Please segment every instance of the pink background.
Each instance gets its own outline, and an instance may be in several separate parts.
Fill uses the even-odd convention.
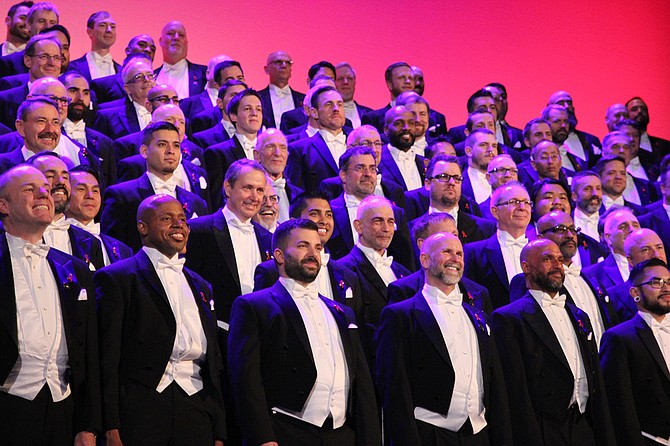
[[[356,100],[373,108],[381,108],[389,99],[382,72],[389,63],[400,60],[422,67],[427,81],[425,95],[432,107],[444,113],[449,127],[464,123],[466,116],[465,103],[472,92],[489,82],[501,82],[507,86],[510,106],[507,121],[521,129],[527,121],[538,115],[552,92],[563,88],[572,94],[581,129],[601,137],[607,132],[603,115],[610,104],[638,95],[644,98],[650,109],[650,134],[670,139],[670,123],[664,111],[670,96],[670,3],[666,0],[639,0],[632,2],[604,0],[518,0],[509,2],[476,0],[406,1],[397,0],[339,1],[328,0],[294,1],[119,0],[105,1],[56,1],[61,13],[61,22],[73,34],[71,57],[76,59],[91,48],[84,26],[90,13],[100,9],[107,9],[117,21],[118,39],[112,50],[115,60],[122,62],[125,45],[135,34],[148,33],[158,42],[161,28],[169,20],[178,19],[185,23],[189,39],[189,60],[204,64],[215,54],[226,54],[241,61],[249,85],[260,90],[268,83],[262,68],[268,53],[278,49],[287,50],[295,61],[291,87],[306,92],[306,72],[311,64],[322,59],[336,63],[347,60],[355,67],[358,76]],[[160,47],[157,51],[155,67],[162,62]],[[4,13],[11,3],[4,2]]]

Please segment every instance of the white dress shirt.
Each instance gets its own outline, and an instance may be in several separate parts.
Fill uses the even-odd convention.
[[[330,254],[325,252],[325,250],[321,250],[320,254],[321,258],[321,267],[316,279],[314,283],[317,285],[320,294],[329,299],[334,300],[334,296],[331,283],[330,278],[329,272],[327,267],[330,260]]]
[[[269,92],[272,105],[272,111],[277,128],[279,128],[283,113],[294,109],[295,105],[293,100],[291,88],[287,85],[282,88],[280,88],[273,84],[269,84]]]
[[[626,175],[626,187],[622,194],[624,200],[641,206],[641,199],[631,174],[627,172]]]
[[[162,67],[155,81],[156,85],[161,84],[166,84],[172,86],[180,99],[184,99],[190,97],[189,84],[189,79],[188,64],[185,58],[183,59],[173,65],[164,62]]]
[[[217,106],[218,93],[218,89],[216,88],[206,87],[205,91],[206,90],[211,103],[213,107]]]
[[[478,204],[479,204],[487,200],[491,195],[492,191],[491,186],[488,182],[486,178],[486,174],[475,168],[470,166],[469,165],[466,171],[471,183],[473,190],[474,197]]]
[[[669,371],[670,369],[670,319],[666,315],[660,323],[649,313],[638,311],[638,313],[651,329],[652,332],[662,354]]]
[[[393,256],[388,256],[387,250],[384,251],[383,255],[379,255],[375,249],[364,246],[359,242],[355,245],[363,252],[365,256],[375,268],[377,272],[384,282],[386,286],[397,279],[397,278],[391,267],[393,260]]]
[[[100,55],[94,51],[90,51],[85,56],[92,80],[115,74],[114,65],[111,52],[104,56]]]
[[[652,152],[653,150],[651,142],[648,133],[645,131],[640,137],[640,149],[644,150],[648,152]]]
[[[91,234],[98,239],[101,245],[103,257],[104,265],[107,266],[111,263],[105,244],[100,234],[100,223],[97,223],[92,220],[87,224],[85,224],[73,218],[67,218],[67,222],[80,228],[86,231]]]
[[[457,204],[456,206],[447,211],[443,211],[429,205],[428,214],[439,213],[446,213],[450,215],[454,220],[457,227],[458,223],[458,215],[459,207]]]
[[[346,420],[346,412],[348,396],[349,382],[348,370],[341,338],[337,324],[331,312],[324,302],[318,297],[318,290],[314,282],[306,288],[291,279],[280,276],[279,281],[290,294],[299,311],[307,333],[317,373],[316,380],[312,389],[301,412],[297,413],[278,407],[272,409],[316,426],[322,426],[328,416],[332,416],[334,429],[343,426]]]
[[[413,150],[416,155],[424,156],[425,158],[425,150],[428,146],[425,135],[415,139],[415,141],[412,147]]]
[[[630,273],[630,265],[626,256],[616,253],[612,253],[616,263],[618,269],[624,281],[628,280]]]
[[[0,391],[33,401],[46,382],[54,402],[62,401],[70,395],[68,352],[57,283],[47,259],[48,247],[42,246],[34,253],[29,250],[29,246],[35,246],[22,239],[6,233],[11,263],[16,307],[18,358],[13,368],[9,373]]]
[[[66,253],[72,255],[72,247],[68,231],[70,227],[70,224],[65,217],[66,216],[62,214],[58,220],[52,221],[43,233],[43,239],[47,245]]]
[[[255,138],[252,140],[249,139],[244,135],[237,133],[236,132],[235,136],[242,147],[243,150],[247,159],[254,160],[254,150],[256,146],[257,138]]]
[[[221,122],[226,133],[228,134],[229,138],[231,138],[234,136],[236,132],[236,128],[234,124],[230,121],[226,120],[222,118]]]
[[[241,294],[247,294],[253,292],[254,282],[254,274],[256,266],[262,262],[260,250],[253,226],[250,219],[245,221],[240,221],[228,207],[224,205],[222,212],[227,223],[231,238],[241,289]]]
[[[190,396],[203,389],[203,385],[200,370],[205,358],[207,347],[207,341],[199,314],[199,309],[192,291],[183,272],[184,259],[179,259],[177,254],[169,258],[156,249],[143,246],[143,250],[149,258],[159,278],[167,297],[175,319],[176,332],[171,355],[156,390],[161,394],[173,381]]]
[[[567,138],[562,145],[567,146],[567,151],[579,158],[586,161],[586,155],[585,149],[582,145],[577,134],[574,132],[570,132]]]
[[[2,49],[1,56],[6,56],[14,53],[17,52],[25,50],[26,43],[16,46],[10,42],[6,41],[2,43]]]
[[[282,223],[289,220],[289,213],[290,203],[286,189],[286,179],[282,177],[275,180],[273,180],[273,186],[279,198],[279,213],[277,222]]]
[[[360,201],[356,196],[350,195],[345,192],[344,197],[345,205],[347,209],[348,217],[353,236],[354,244],[358,243],[359,235],[355,228],[353,223],[356,218],[358,206],[360,205]]]
[[[350,120],[354,129],[361,125],[361,118],[358,112],[355,101],[351,100],[353,101],[344,102],[345,118]]]
[[[389,144],[388,147],[390,154],[398,167],[407,187],[408,191],[423,187],[423,183],[416,164],[416,157],[414,151],[410,148],[406,153],[397,148]]]
[[[514,276],[523,272],[521,266],[520,257],[521,251],[528,242],[528,240],[525,234],[515,240],[508,232],[498,229],[496,235],[500,246],[509,283]]]
[[[575,226],[581,228],[582,233],[589,236],[597,241],[601,240],[598,231],[598,223],[600,216],[598,210],[589,216],[585,213],[578,207],[576,207],[574,213],[574,222]]]
[[[308,137],[312,137],[318,133],[319,131],[319,129],[312,126],[308,123],[308,124],[305,130]],[[339,158],[337,161],[339,162]]]
[[[63,128],[67,136],[72,140],[77,142],[87,148],[87,142],[85,130],[86,130],[86,125],[83,119],[75,123],[68,118],[66,118],[63,123]]]
[[[594,332],[596,343],[599,349],[602,335],[605,330],[604,322],[599,309],[597,298],[594,294],[589,286],[581,275],[581,267],[574,264],[574,262],[568,266],[564,266],[565,274],[564,286],[571,296],[576,306],[584,311],[589,316]]]
[[[649,178],[645,170],[640,161],[639,156],[636,156],[630,160],[629,164],[626,169],[629,174],[636,178],[643,179],[649,181]]]
[[[339,164],[339,160],[346,150],[346,136],[341,130],[339,134],[335,135],[326,130],[319,130],[320,135],[325,142],[336,164]]]
[[[176,189],[178,185],[177,180],[173,174],[168,180],[163,180],[147,170],[146,174],[150,182],[155,194],[165,194],[177,199]]]
[[[79,155],[81,148],[76,144],[66,135],[61,133],[60,139],[58,144],[54,150],[61,158],[63,158],[65,163],[72,167],[77,166],[81,164],[79,157]]]
[[[570,171],[575,172],[575,167],[570,159],[567,155],[567,153],[571,151],[567,144],[564,143],[559,146],[559,151],[561,158],[561,164],[563,168]]]
[[[447,297],[440,289],[424,283],[422,293],[439,327],[449,355],[454,372],[454,385],[451,400],[447,414],[436,413],[420,407],[415,407],[414,414],[416,419],[438,427],[457,432],[469,418],[474,434],[479,433],[487,424],[485,417],[484,398],[484,387],[479,346],[475,329],[466,311],[462,305],[462,295],[457,285]]]
[[[172,178],[174,178],[177,184],[177,186],[190,192],[192,192],[191,184],[188,178],[188,175],[183,165],[181,159],[173,173]],[[203,179],[199,181],[206,181],[202,176]]]
[[[586,409],[589,393],[587,377],[579,343],[577,339],[578,334],[576,333],[571,321],[570,316],[564,306],[565,302],[565,296],[557,294],[553,299],[544,292],[537,290],[528,290],[532,296],[540,306],[558,340],[566,360],[572,373],[574,381],[573,389],[573,393],[570,401],[570,405],[577,403],[580,413],[584,413]],[[548,304],[548,302],[553,302],[556,304]]]
[[[381,182],[382,184],[382,175],[383,174],[379,173],[377,174],[375,190],[373,194],[376,196],[389,198],[385,196],[383,188]]]
[[[145,106],[134,101],[131,103],[133,104],[140,128],[140,130],[144,130],[145,127],[150,123],[152,118],[151,114],[145,107]]]

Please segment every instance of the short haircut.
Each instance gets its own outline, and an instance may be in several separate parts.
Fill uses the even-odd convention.
[[[73,79],[82,79],[86,81],[86,84],[90,86],[88,80],[82,75],[79,72],[71,70],[64,73],[66,74],[61,75],[61,79],[64,86],[68,83]]]
[[[637,121],[627,118],[615,123],[614,128],[614,130],[619,131],[621,131],[621,128],[625,126],[630,126],[634,128],[639,132],[637,133],[641,133],[639,124]]]
[[[239,105],[241,101],[244,97],[253,96],[257,97],[260,101],[261,99],[257,91],[251,88],[247,88],[241,91],[234,96],[228,103],[226,107],[226,114],[229,115],[238,113]]]
[[[552,110],[555,110],[566,113],[569,117],[569,112],[567,108],[559,104],[555,103],[556,104],[551,104],[546,106],[543,110],[541,114],[541,119],[545,120],[545,121],[549,122],[549,115]]]
[[[637,100],[642,101],[646,106],[646,103],[641,97],[637,96],[630,98],[625,104],[627,108],[629,104],[629,103],[635,100]]]
[[[17,11],[20,7],[25,7],[30,8],[34,5],[33,1],[22,1],[11,6],[8,11],[7,16],[11,17],[13,19]]]
[[[449,141],[447,139],[445,135],[440,135],[431,142],[425,149],[425,158],[431,159],[435,154],[438,149],[439,144],[443,144],[445,143],[451,145],[453,148],[453,144]]]
[[[452,163],[457,165],[462,172],[458,157],[442,153],[433,157],[430,161],[426,169],[425,178],[428,179],[433,177],[433,173],[435,166],[438,162]]]
[[[240,62],[233,60],[227,60],[220,62],[215,65],[213,78],[217,84],[220,84],[222,80],[221,78],[223,70],[234,66],[238,67],[243,75],[244,73]]]
[[[572,191],[576,193],[580,180],[583,178],[593,176],[591,177],[596,177],[600,179],[600,176],[595,172],[591,170],[582,170],[584,171],[577,172],[572,178],[572,183],[571,185]]]
[[[521,182],[515,181],[509,181],[496,189],[492,192],[491,201],[490,200],[491,206],[497,206],[500,199],[500,195],[502,195],[503,191],[512,187],[516,187],[521,189],[528,194],[528,192]]]
[[[646,269],[652,267],[660,266],[661,267],[668,268],[667,264],[663,260],[656,258],[652,258],[643,261],[634,266],[631,271],[629,277],[629,282],[633,288],[634,287],[641,285],[637,283],[643,275]]]
[[[603,148],[608,147],[610,146],[611,142],[614,138],[621,137],[626,138],[630,143],[630,139],[627,134],[622,131],[614,130],[616,131],[609,132],[602,140],[602,146]]]
[[[35,48],[38,43],[42,41],[50,41],[57,45],[59,49],[62,49],[59,41],[55,37],[48,35],[39,34],[30,38],[26,45],[24,54],[27,56],[34,56],[36,50]]]
[[[165,121],[160,121],[149,123],[142,131],[142,145],[146,146],[150,145],[153,139],[153,134],[158,131],[162,130],[166,130],[173,131],[179,134],[177,127],[173,124],[169,122]]]
[[[569,201],[571,194],[570,187],[563,181],[557,179],[549,178],[545,178],[537,181],[532,185],[530,197],[534,203],[537,201],[537,197],[544,186],[549,185],[558,185],[563,189],[567,196]]]
[[[233,79],[226,81],[220,88],[218,92],[218,98],[222,100],[225,96],[229,88],[235,85],[240,85],[247,89],[249,88],[246,83],[236,79]]]
[[[373,194],[364,198],[359,205],[357,210],[356,219],[360,219],[362,215],[368,208],[382,205],[387,206],[391,209],[393,209],[393,205],[390,200],[384,197],[377,196]]]
[[[468,98],[467,105],[467,109],[468,113],[472,113],[475,109],[475,100],[481,97],[489,97],[493,99],[493,96],[491,92],[484,89],[480,89],[475,92]]]
[[[313,189],[311,190],[307,190],[292,199],[289,211],[289,217],[296,219],[300,217],[304,211],[308,206],[308,201],[315,199],[324,200],[329,203],[332,198],[328,192],[324,190],[319,189],[317,190]]]
[[[352,66],[347,62],[341,62],[335,65],[336,70],[337,69],[347,67],[352,71],[354,78],[356,78],[356,72]]]
[[[99,19],[103,19],[111,17],[111,14],[108,12],[103,10],[101,11],[97,11],[90,15],[87,21],[87,25],[86,25],[88,29],[93,29],[95,25],[95,22]]]
[[[358,139],[359,139],[361,134],[365,132],[369,132],[373,131],[381,138],[377,129],[369,124],[364,124],[352,130],[349,134],[347,138],[347,145],[350,146],[359,145]]]
[[[396,115],[396,111],[398,108],[402,108],[402,113],[406,112],[411,113],[408,109],[403,106],[395,106],[397,107],[392,107],[384,113],[384,126],[389,126],[389,125],[394,120],[390,119]]]
[[[272,242],[272,246],[273,250],[278,249],[282,251],[286,250],[289,238],[292,232],[297,229],[302,229],[311,230],[318,233],[318,225],[311,220],[300,218],[288,220],[278,225],[273,235]]]
[[[493,82],[488,84],[484,87],[493,87],[497,88],[506,95],[507,95],[507,91],[505,86],[503,84],[495,82]]]
[[[49,34],[55,32],[60,32],[65,36],[69,46],[71,43],[71,39],[69,31],[62,25],[61,24],[57,24],[47,28],[46,28],[40,31],[39,34]],[[60,45],[60,40],[59,43]]]
[[[234,186],[236,182],[242,174],[242,169],[245,167],[250,167],[251,169],[259,171],[266,175],[266,172],[260,163],[259,163],[254,160],[244,158],[236,161],[231,164],[226,172],[224,181],[226,181],[232,186]]]
[[[56,102],[44,96],[38,96],[24,100],[20,105],[17,112],[17,119],[18,119],[26,123],[28,115],[33,108],[39,106],[45,105],[49,105],[55,108],[57,112],[59,111],[58,106]]]
[[[27,16],[27,23],[30,24],[33,22],[34,16],[37,11],[52,11],[56,15],[58,19],[60,19],[60,15],[58,10],[56,6],[52,3],[48,2],[41,2],[37,3],[34,3],[30,9]]]
[[[540,149],[539,145],[544,145],[549,144],[554,145],[557,149],[558,151],[558,144],[555,143],[551,140],[543,139],[539,141],[530,149],[530,157],[533,161],[537,161],[536,157],[537,153]],[[559,157],[560,155],[560,150],[559,152]]]
[[[411,71],[411,67],[408,63],[400,61],[401,62],[396,62],[391,64],[386,68],[385,73],[385,81],[387,82],[391,82],[393,76],[393,72],[396,68],[405,67],[409,68]]]
[[[629,207],[625,206],[613,205],[602,214],[600,216],[598,226],[598,232],[604,237],[605,233],[605,229],[611,216],[617,212],[624,212],[629,214],[634,217],[636,216]]]
[[[364,155],[368,155],[372,157],[374,163],[376,159],[374,150],[372,148],[365,146],[354,146],[349,148],[340,156],[339,161],[339,171],[342,172],[348,170],[350,161],[353,156]]]
[[[427,100],[414,91],[407,91],[400,94],[396,99],[396,105],[400,105],[407,106],[414,104],[424,104],[426,107],[428,112],[430,113],[430,106]]]
[[[477,137],[477,135],[482,134],[490,135],[495,136],[493,132],[491,130],[484,128],[479,128],[471,131],[471,133],[469,134],[465,140],[464,147],[468,147],[473,148],[473,146]]]
[[[329,86],[322,86],[317,89],[313,92],[311,97],[310,104],[313,108],[318,108],[318,105],[319,97],[323,94],[329,91],[337,91],[335,87]]]
[[[466,121],[466,127],[469,132],[473,132],[474,121],[475,117],[479,115],[482,115],[487,114],[493,117],[493,114],[489,112],[491,111],[485,110],[476,110],[471,113],[470,112]]]
[[[100,173],[94,168],[88,165],[82,164],[81,164],[69,169],[70,174],[74,173],[75,172],[81,172],[86,173],[91,175],[95,178],[99,185],[100,185]]]
[[[150,56],[146,53],[142,51],[143,52],[136,52],[128,54],[126,56],[122,64],[122,68],[128,65],[135,59],[143,59],[150,64],[150,67],[153,63],[153,62]]]
[[[133,66],[133,63],[127,63],[123,66],[122,71],[122,79],[124,84],[126,84],[132,79],[128,78],[129,73]],[[153,73],[153,70],[151,70],[152,64],[150,58],[146,58],[147,62],[146,65],[148,65],[150,71]],[[143,53],[137,53],[140,54],[145,54]]]
[[[619,161],[625,165],[625,159],[620,156],[604,156],[598,160],[593,169],[598,175],[601,179],[608,163],[615,161]]]
[[[412,239],[415,241],[419,239],[426,239],[431,235],[430,230],[431,225],[437,224],[448,220],[455,223],[455,219],[447,213],[439,212],[431,214],[424,214],[415,220],[412,229]]]
[[[62,159],[60,155],[59,156],[56,152],[50,151],[43,151],[33,155],[26,160],[25,159],[24,164],[34,166],[36,159],[40,158],[41,157],[51,157],[55,158]]]
[[[335,66],[331,63],[327,61],[322,60],[314,64],[309,68],[308,73],[308,77],[311,81],[314,77],[321,68],[328,68],[332,70],[334,76],[336,76],[336,71]]]
[[[530,139],[530,134],[533,126],[535,125],[544,123],[548,126],[550,126],[549,122],[545,119],[541,118],[535,118],[531,120],[525,125],[525,126],[523,130],[523,137],[526,139]]]
[[[309,81],[309,88],[311,89],[316,86],[319,81],[326,80],[332,82],[334,82],[333,78],[330,77],[322,74],[323,75],[319,75]]]

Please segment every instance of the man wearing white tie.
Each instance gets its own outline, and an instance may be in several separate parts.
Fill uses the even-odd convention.
[[[602,204],[602,186],[600,178],[595,172],[589,170],[578,172],[572,179],[572,199],[575,204],[574,215],[575,226],[580,227],[583,233],[596,240],[600,240],[598,225],[600,217],[599,210]]]
[[[69,68],[79,72],[89,81],[103,77],[113,75],[122,67],[112,60],[111,49],[116,40],[117,34],[116,27],[116,23],[112,16],[106,11],[97,11],[88,18],[86,31],[91,41],[91,50],[79,59],[70,62]]]
[[[306,95],[292,90],[288,84],[292,74],[292,69],[293,61],[289,54],[283,51],[276,51],[268,55],[266,64],[264,68],[265,72],[269,77],[269,85],[265,88],[259,91],[266,112],[265,121],[267,127],[280,127],[282,113],[292,110],[301,106]]]
[[[30,9],[29,2],[20,2],[10,7],[5,20],[7,27],[6,40],[1,45],[0,56],[5,56],[25,49],[25,46],[30,37],[30,30],[27,25],[27,15]]]

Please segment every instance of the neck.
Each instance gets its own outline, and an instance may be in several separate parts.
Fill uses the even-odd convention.
[[[82,224],[82,225],[87,226],[93,221],[93,218],[89,219],[83,216],[68,215],[67,211],[65,214],[67,218],[71,218],[77,221]]]
[[[110,53],[110,48],[106,47],[107,48],[99,47],[92,47],[92,49],[91,50],[101,56],[105,56]]]
[[[53,222],[55,222],[60,220],[65,217],[63,213],[55,213],[53,218],[52,221]]]
[[[438,211],[447,213],[454,209],[456,205],[450,206],[443,205],[439,203],[433,202],[431,199],[430,206],[431,207],[432,207],[438,210]]]
[[[26,226],[25,224],[17,225],[12,224],[10,221],[5,220],[3,223],[6,232],[11,235],[22,239],[30,243],[36,244],[41,242],[44,231],[48,225],[30,226]]]
[[[270,172],[266,170],[266,172],[270,177],[273,181],[283,178],[283,172],[281,172],[277,174],[273,174]]]
[[[590,217],[591,216],[600,211],[597,210],[591,213],[589,213],[586,209],[579,207],[579,210],[584,214]]]
[[[552,292],[545,290],[541,289],[540,286],[537,285],[533,283],[529,283],[527,280],[526,285],[528,290],[534,290],[544,292],[552,298],[552,299],[556,297],[558,293],[556,290],[556,292]]]
[[[172,56],[164,54],[164,59],[163,57],[164,62],[169,63],[167,64],[173,65],[186,58],[179,58],[176,56]]]
[[[241,215],[238,211],[231,208],[226,204],[225,207],[241,222],[247,222],[251,220]]]
[[[471,157],[468,162],[468,166],[485,174],[487,173],[487,170],[485,169],[480,168],[479,166],[475,165]]]
[[[623,191],[621,194],[615,195],[611,193],[605,192],[603,189],[603,195],[608,197],[613,200],[617,199],[623,195]]]
[[[232,122],[227,114],[222,110],[222,119],[227,122]]]
[[[322,127],[319,127],[323,130],[335,136],[336,136],[342,133],[342,128],[336,129],[330,129]]]
[[[500,229],[508,233],[513,237],[517,239],[525,234],[525,228],[507,227],[501,227],[500,222],[498,222],[498,225]]]
[[[27,41],[20,38],[11,34],[8,31],[6,38],[6,40],[16,46],[22,45],[26,43],[27,43]]]
[[[131,95],[132,100],[139,105],[146,108],[146,105],[148,96],[138,97],[132,97]]]
[[[148,169],[148,171],[160,179],[164,181],[168,180],[173,176],[173,172],[168,172],[168,173],[152,170],[154,169]]]
[[[284,81],[279,80],[272,83],[272,84],[281,89],[288,85],[288,80]]]
[[[253,131],[248,131],[243,129],[238,126],[236,128],[236,133],[245,137],[250,141],[252,141],[257,138],[257,132]]]
[[[446,295],[448,295],[456,288],[456,284],[449,285],[445,284],[440,280],[431,276],[424,270],[424,274],[426,278],[426,282],[430,285],[436,287]]]
[[[381,249],[375,249],[371,246],[361,237],[358,239],[362,246],[373,249],[381,256],[383,256],[386,251],[387,250],[383,248]]]

